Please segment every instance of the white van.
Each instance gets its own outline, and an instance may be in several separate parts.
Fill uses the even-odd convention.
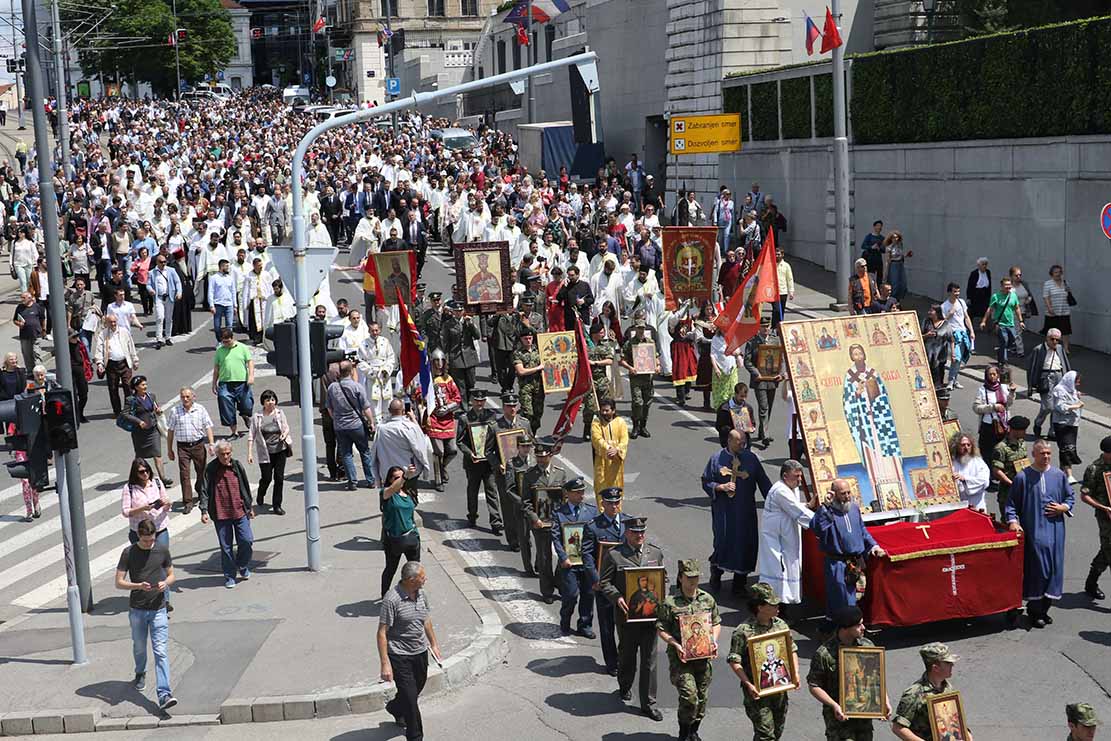
[[[304,105],[308,104],[311,98],[308,87],[298,86],[288,86],[283,90],[282,95],[283,103],[288,106],[292,107],[296,105]]]

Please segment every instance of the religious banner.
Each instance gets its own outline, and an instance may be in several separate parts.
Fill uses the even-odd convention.
[[[537,338],[539,356],[543,367],[542,382],[545,393],[565,393],[571,389],[576,375],[577,356],[574,331],[540,333]]]
[[[917,320],[914,311],[784,322],[780,327],[787,358],[787,369],[798,408],[798,417],[814,482],[819,491],[826,491],[834,478],[847,479],[866,518],[877,513],[914,509],[921,506],[959,503],[959,495],[953,482],[952,467]]]
[[[713,287],[713,268],[717,252],[717,227],[665,227],[662,231],[663,273],[665,305],[668,310],[675,311],[684,299],[693,299],[696,303],[710,300]]]
[[[364,270],[371,275],[373,282],[376,287],[375,294],[376,305],[380,308],[397,305],[398,290],[403,297],[407,297],[407,303],[411,305],[416,298],[416,282],[417,270],[415,254],[412,250],[401,251],[381,252],[369,255]]]
[[[454,248],[456,284],[454,293],[470,310],[481,313],[488,313],[511,309],[513,304],[512,286],[514,281],[510,263],[508,241],[494,242],[479,242],[456,244]]]

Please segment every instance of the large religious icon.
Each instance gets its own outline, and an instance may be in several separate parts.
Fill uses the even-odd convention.
[[[630,567],[622,570],[624,577],[624,595],[628,610],[625,622],[654,622],[657,617],[657,612],[665,594],[665,567]]]
[[[472,449],[475,453],[474,461],[486,460],[483,454],[485,450],[486,442],[490,429],[489,424],[471,424],[468,427],[472,445]]]
[[[698,659],[709,659],[714,657],[714,645],[712,637],[712,622],[711,613],[706,611],[689,614],[682,614],[678,616],[680,631],[680,641],[687,661]]]
[[[779,379],[782,367],[783,345],[776,343],[766,343],[757,346],[755,359],[756,363],[758,380],[772,380]]]
[[[572,566],[581,566],[583,563],[583,544],[585,529],[589,522],[571,522],[562,524],[561,531],[563,548]]]
[[[512,293],[513,275],[509,265],[509,244],[504,242],[476,242],[455,245],[456,297],[461,297],[467,308],[484,313],[512,307],[513,298]]]
[[[870,646],[840,646],[839,651],[839,683],[841,707],[845,715],[850,718],[886,718],[885,706],[886,696],[885,648]]]
[[[497,440],[499,455],[503,467],[507,465],[510,460],[516,457],[520,440],[529,434],[524,430],[516,429],[497,432]]]
[[[634,343],[631,350],[633,373],[637,375],[650,374],[655,374],[657,363],[655,344],[650,342]]]
[[[967,741],[969,735],[959,691],[930,696],[926,700],[928,709],[932,741]]]
[[[538,486],[533,489],[531,503],[534,511],[540,520],[546,521],[550,521],[553,512],[561,506],[563,498],[562,486]]]
[[[830,318],[784,322],[781,329],[801,428],[814,481],[827,481],[833,478],[854,478],[858,483],[860,502],[866,518],[881,512],[924,505],[959,503],[959,499],[942,486],[929,469],[951,468],[948,450],[942,443],[940,419],[934,391],[925,370],[916,384],[915,368],[907,356],[925,356],[914,312],[899,312],[864,317]],[[916,335],[904,341],[907,331]],[[850,334],[846,324],[854,323]]]
[[[577,365],[577,352],[575,346],[575,337],[573,331],[540,333],[537,338],[540,361],[543,366],[542,381],[545,393],[561,393],[569,391],[574,381]]]
[[[749,664],[753,675],[749,678],[756,687],[758,695],[762,697],[791,690],[797,687],[799,681],[796,675],[793,657],[793,641],[790,629],[767,633],[749,638],[747,646],[749,654]]]
[[[415,259],[413,251],[400,251],[380,252],[371,255],[375,274],[375,284],[381,288],[377,293],[378,300],[385,306],[397,306],[397,295],[399,289],[407,304],[411,303],[415,284]]]
[[[748,434],[757,430],[757,429],[748,406],[743,406],[739,408],[730,410],[730,414],[733,422],[734,429]]]
[[[664,227],[662,237],[662,258],[665,305],[668,310],[675,311],[681,301],[691,299],[700,302],[710,300],[713,287],[713,268],[718,249],[716,227]]]

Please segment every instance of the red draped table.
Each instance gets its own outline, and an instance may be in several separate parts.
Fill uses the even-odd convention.
[[[1015,533],[997,531],[989,516],[970,510],[961,510],[927,523],[900,523],[867,528],[888,557],[868,559],[866,592],[861,605],[866,625],[880,627],[909,626],[937,621],[995,614],[1022,606],[1023,552],[1021,540]],[[815,605],[825,605],[823,555],[812,532],[803,530],[803,587],[805,599]]]

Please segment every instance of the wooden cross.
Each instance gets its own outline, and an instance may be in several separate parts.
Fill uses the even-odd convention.
[[[965,564],[958,565],[955,560],[955,555],[950,554],[950,566],[941,568],[942,573],[949,573],[951,581],[951,593],[954,597],[958,594],[957,587],[957,571],[961,570],[965,570],[966,566]]]
[[[931,526],[927,524],[923,525],[919,525],[914,528],[921,531],[927,541],[930,539],[929,530]]]

